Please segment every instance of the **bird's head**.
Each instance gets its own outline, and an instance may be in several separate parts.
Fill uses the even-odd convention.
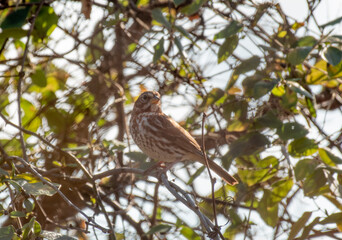
[[[154,91],[146,91],[141,94],[135,103],[134,106],[133,112],[137,113],[146,112],[161,112],[161,108],[160,95],[158,92]]]

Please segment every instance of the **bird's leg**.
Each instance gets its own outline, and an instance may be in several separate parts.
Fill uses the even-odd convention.
[[[144,174],[147,174],[153,172],[155,170],[162,170],[162,172],[165,172],[169,170],[174,164],[175,163],[166,162],[168,163],[161,161],[159,161],[155,163],[151,166],[147,168],[144,172]]]

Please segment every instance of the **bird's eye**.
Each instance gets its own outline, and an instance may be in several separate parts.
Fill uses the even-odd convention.
[[[145,102],[146,101],[148,97],[147,95],[143,95],[142,98]]]

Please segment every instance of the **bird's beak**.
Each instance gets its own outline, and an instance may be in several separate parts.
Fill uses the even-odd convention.
[[[161,99],[157,96],[154,96],[151,100],[152,105],[153,104],[157,104],[160,100]]]

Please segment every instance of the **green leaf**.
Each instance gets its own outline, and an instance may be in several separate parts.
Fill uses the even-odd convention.
[[[293,89],[293,91],[298,93],[306,97],[313,99],[313,98],[312,94],[297,82],[291,81],[286,81],[286,85],[287,83],[292,91]]]
[[[175,29],[181,33],[182,35],[191,40],[191,36],[190,35],[187,31],[187,30],[184,29],[183,26],[179,25],[175,25]]]
[[[328,26],[336,25],[337,24],[341,22],[342,21],[342,17],[339,17],[331,21],[329,21],[329,22],[319,26],[319,27],[324,28]]]
[[[217,102],[220,98],[224,96],[224,91],[220,88],[214,88],[209,92],[207,96],[204,97],[203,101],[199,107],[199,110],[202,111],[206,110],[208,106],[209,106]]]
[[[180,232],[186,239],[191,240],[201,240],[201,238],[192,228],[185,226],[183,226]]]
[[[23,231],[22,238],[24,239],[28,239],[27,238],[30,234],[32,232],[35,220],[35,219],[36,218],[32,217],[29,222],[30,223],[26,223],[23,227],[22,229]]]
[[[311,98],[305,97],[306,104],[309,111],[312,117],[316,118],[317,116],[316,110],[314,105],[314,101]]]
[[[235,35],[243,29],[243,25],[240,23],[236,21],[233,21],[222,30],[216,34],[215,33],[214,40],[222,38],[228,38],[233,36],[234,35]]]
[[[150,229],[146,234],[147,235],[153,234],[159,232],[168,232],[172,227],[172,226],[164,224],[161,224],[154,226],[151,228]]]
[[[5,170],[1,168],[0,169],[0,177],[3,176],[9,176],[9,173]]]
[[[220,63],[228,58],[233,52],[237,46],[238,45],[239,39],[237,36],[238,35],[235,35],[225,39],[224,43],[220,46],[218,53],[218,63]]]
[[[10,212],[10,217],[12,218],[25,217],[26,215],[24,212],[20,211],[14,211]]]
[[[172,27],[170,23],[163,14],[161,10],[162,9],[156,8],[152,10],[152,18],[156,21],[163,25],[164,26],[169,30],[171,30]]]
[[[321,148],[319,148],[318,152],[320,157],[324,163],[330,166],[336,166],[336,164],[342,164],[342,159],[341,159],[333,154],[329,151],[325,149]]]
[[[297,47],[289,52],[288,57],[288,61],[293,65],[298,65],[302,63],[306,58],[309,54],[312,49],[312,47]]]
[[[280,79],[273,79],[271,80],[262,80],[255,83],[253,87],[253,93],[252,98],[253,96],[256,100],[257,99],[261,97],[262,97],[268,93],[278,84],[279,80]]]
[[[24,205],[26,210],[26,212],[32,212],[34,208],[34,203],[33,205],[29,199],[25,199],[24,201]]]
[[[204,165],[202,166],[193,174],[191,176],[187,183],[189,185],[191,185],[196,178],[206,169],[206,166]]]
[[[47,80],[45,71],[40,68],[37,68],[35,72],[32,75],[31,73],[31,77],[33,84],[34,84],[40,87],[45,87],[47,84]]]
[[[297,41],[297,46],[299,47],[303,47],[307,46],[312,47],[316,44],[317,40],[314,37],[310,36],[306,36],[301,38]]]
[[[306,223],[309,219],[311,216],[312,212],[304,212],[302,216],[292,225],[291,230],[289,234],[288,239],[294,239],[296,236],[300,231],[300,230],[304,228]]]
[[[46,195],[47,196],[53,196],[56,192],[53,188],[47,185],[42,182],[38,182],[30,183],[27,182],[21,187],[27,192],[25,193],[30,194],[36,196]],[[59,185],[55,183],[52,183],[57,187],[59,187]]]
[[[317,223],[319,223],[320,219],[320,217],[316,217],[309,225],[305,227],[303,231],[301,236],[297,239],[300,240],[306,240],[310,232]]]
[[[286,197],[292,188],[293,184],[293,180],[291,179],[283,179],[281,180],[276,182],[272,184],[272,192],[271,199],[272,197],[272,202],[279,202]]]
[[[278,203],[276,203],[272,202],[271,194],[272,194],[270,190],[265,189],[264,192],[264,194],[260,202],[259,203],[257,210],[261,217],[265,222],[267,224],[272,227],[275,227],[277,223],[278,217]]]
[[[7,29],[2,29],[2,31],[0,35],[0,43],[2,43],[5,39],[10,38],[16,39],[20,39],[26,36],[27,36],[27,31],[20,28],[11,28]]]
[[[339,49],[335,47],[331,47],[331,46],[327,48],[323,51],[323,56],[326,61],[330,64],[334,66],[338,65],[341,62],[342,58],[342,51]]]
[[[42,229],[41,230],[41,226],[39,222],[36,221],[34,222],[33,231],[35,235],[39,235],[40,234]]]
[[[173,0],[174,3],[176,7],[177,7],[186,1],[184,0]]]
[[[277,171],[276,169],[271,169],[265,168],[267,169],[252,169],[254,170],[248,169],[238,169],[238,174],[240,178],[242,181],[243,182],[249,186],[252,186],[258,183],[264,182],[268,180],[274,176]]]
[[[309,139],[305,137],[294,140],[290,143],[288,147],[288,150],[291,156],[296,157],[309,156],[317,152],[318,148],[318,147],[314,140]]]
[[[234,73],[234,74],[238,75],[243,74],[250,71],[255,70],[259,66],[260,62],[260,58],[257,56],[252,56],[251,58],[244,60],[235,68]]]
[[[37,18],[36,19],[34,31],[34,35],[37,42],[37,38],[40,39],[50,36],[52,32],[53,32],[57,25],[59,17],[55,14],[53,7],[43,6],[40,11]]]
[[[252,132],[247,134],[232,142],[229,147],[229,150],[226,157],[227,157],[227,162],[228,162],[233,159],[240,156],[246,156],[260,151],[265,148],[266,145],[269,144],[269,140],[262,134],[258,132]],[[224,161],[223,164],[225,163]]]
[[[26,21],[27,16],[31,8],[32,7],[17,7],[19,8],[15,8],[15,10],[9,12],[7,16],[5,17],[4,21],[0,24],[0,28],[4,29],[15,28],[21,28],[24,24]]]
[[[325,224],[336,223],[341,223],[342,221],[342,212],[338,212],[340,213],[335,213],[331,214],[327,217],[321,221],[319,223],[323,225]]]
[[[0,230],[0,240],[8,240],[13,238],[15,232],[15,228],[11,225],[6,227],[1,227]]]
[[[312,159],[303,159],[298,162],[295,167],[295,176],[297,181],[300,181],[304,179],[308,176],[312,174],[315,170],[318,164],[317,161],[316,161]]]
[[[161,57],[164,53],[165,49],[164,51],[164,38],[161,38],[159,42],[154,46],[154,50],[155,50],[153,58],[153,63],[156,63]]]
[[[181,12],[189,16],[189,15],[193,15],[193,14],[197,13],[202,6],[203,5],[208,1],[206,0],[193,0],[192,3],[186,6],[181,9]]]
[[[309,197],[320,195],[326,191],[327,190],[329,191],[330,186],[326,185],[327,181],[326,177],[322,168],[317,168],[313,173],[306,177],[306,178],[303,183],[303,187],[304,195],[307,196],[311,196]]]
[[[286,123],[277,129],[277,133],[282,140],[286,141],[290,139],[296,139],[301,138],[307,135],[308,131],[304,126],[298,123],[294,122],[292,123]]]
[[[276,113],[272,111],[267,111],[265,114],[260,117],[256,119],[255,123],[263,127],[272,128],[278,128],[282,126],[282,121],[280,121],[277,117]]]
[[[289,88],[285,88],[285,94],[282,95],[281,100],[281,105],[285,108],[290,109],[296,106],[298,100],[296,92]]]

